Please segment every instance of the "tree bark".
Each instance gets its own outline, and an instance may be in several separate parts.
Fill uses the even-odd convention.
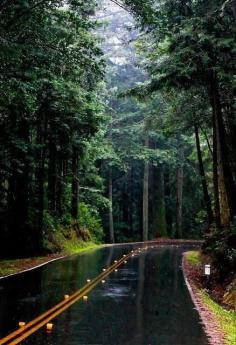
[[[212,223],[213,219],[213,215],[211,201],[208,191],[207,183],[205,173],[202,157],[200,142],[198,126],[196,125],[194,125],[195,136],[196,142],[197,153],[198,157],[199,169],[201,179],[202,187],[203,191],[204,201],[206,207],[208,219],[208,225],[210,225]],[[208,229],[206,230],[209,230],[209,226]]]
[[[44,206],[45,207],[44,203],[45,193],[44,187],[45,179],[45,169],[46,153],[46,149],[47,127],[47,121],[44,112],[43,113],[39,115],[38,141],[40,148],[38,160],[39,161],[38,166],[38,175],[37,173],[38,183],[38,236],[37,234],[38,239],[39,247],[42,248],[43,236],[44,210]]]
[[[166,214],[167,232],[167,233],[170,238],[173,234],[173,218],[172,195],[171,190],[170,173],[170,169],[168,166],[165,170],[164,181],[165,190],[166,202]]]
[[[79,207],[79,189],[78,170],[78,163],[79,165],[78,158],[78,151],[76,147],[73,147],[72,156],[72,175],[71,196],[71,214],[72,218],[76,221],[78,220],[79,212],[78,213]]]
[[[165,195],[164,174],[164,170],[162,165],[160,165],[156,167],[153,167],[153,219],[153,223],[154,237],[163,237],[167,236],[166,214],[165,201]]]
[[[131,237],[132,237],[133,231],[133,169],[132,164],[131,162],[130,170],[128,173],[128,191],[129,189],[128,196],[128,218],[129,232]]]
[[[30,184],[30,169],[28,157],[28,147],[26,152],[17,148],[13,155],[20,161],[21,165],[20,169],[12,163],[12,174],[9,180],[8,199],[9,210],[10,210],[8,222],[8,230],[10,233],[9,237],[10,241],[8,250],[13,251],[6,254],[9,256],[14,255],[19,257],[23,255],[31,255],[33,251],[36,251],[34,238],[32,241],[31,229],[29,225],[29,206]],[[17,131],[18,137],[27,147],[30,142],[30,132],[28,120],[23,119],[19,122]]]
[[[145,161],[144,166],[143,185],[143,226],[142,239],[143,241],[147,241],[148,239],[148,227],[149,223],[148,219],[149,219],[148,215],[149,211],[149,168],[149,162],[147,161]],[[148,133],[146,133],[145,142],[145,147],[149,148],[149,140]]]
[[[53,133],[52,135],[53,128],[50,128],[49,148],[49,152],[48,173],[48,197],[49,211],[51,211],[54,215],[56,212],[56,184],[57,174],[56,175],[57,158],[56,143],[54,142]]]
[[[233,180],[233,176],[229,160],[229,152],[226,140],[226,134],[225,127],[223,119],[222,110],[220,99],[219,89],[218,85],[217,76],[213,73],[210,86],[211,100],[212,107],[213,111],[213,125],[215,132],[215,141],[217,156],[218,180],[219,199],[221,224],[224,226],[228,226],[232,218],[236,213],[236,208],[234,200],[234,194],[235,188]]]
[[[114,229],[113,212],[113,184],[112,173],[112,169],[110,166],[109,173],[109,201],[110,205],[109,206],[109,239],[110,243],[114,243],[115,242],[114,233]]]
[[[184,174],[182,160],[183,162],[183,150],[181,147],[180,152],[180,159],[181,161],[177,169],[177,185],[176,204],[176,232],[177,238],[182,238],[183,234],[182,233],[182,214],[183,194],[183,184]]]
[[[219,194],[218,175],[218,170],[217,151],[217,145],[216,132],[215,117],[213,114],[213,177],[214,197],[214,214],[215,222],[218,229],[221,225],[220,209]]]

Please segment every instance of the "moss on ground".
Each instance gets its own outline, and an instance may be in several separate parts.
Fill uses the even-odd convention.
[[[81,252],[89,250],[103,246],[101,244],[97,244],[93,242],[89,241],[90,242],[86,242],[80,241],[82,242],[76,241],[71,241],[69,240],[64,243],[64,253],[68,255],[69,254],[74,254],[81,253]]]
[[[201,264],[201,260],[200,253],[199,251],[190,251],[186,253],[186,258],[188,262],[191,265],[195,265],[193,266],[199,265]]]
[[[226,344],[228,345],[232,345],[236,344],[236,312],[226,310],[218,304],[212,300],[208,294],[202,290],[201,289],[200,294],[203,301],[203,302],[216,317],[219,323],[219,325],[222,330],[225,334],[226,336]]]
[[[33,266],[39,265],[39,264],[44,262],[50,259],[51,258],[45,257],[37,257],[33,258],[29,258],[9,260],[1,260],[0,263],[0,276],[4,276],[16,273],[29,268]]]

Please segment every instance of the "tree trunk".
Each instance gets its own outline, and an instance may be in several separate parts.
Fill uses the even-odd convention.
[[[215,221],[217,228],[219,228],[221,224],[220,211],[219,192],[218,179],[218,171],[217,152],[217,148],[216,131],[215,118],[213,114],[213,177],[214,197],[214,213]]]
[[[228,226],[233,216],[236,212],[236,208],[234,200],[234,194],[235,188],[233,180],[233,176],[229,160],[229,153],[227,144],[226,139],[226,133],[223,118],[218,85],[217,76],[213,74],[210,85],[212,109],[213,109],[213,126],[215,129],[215,140],[217,156],[218,178],[219,199],[220,207],[220,212],[221,224],[224,226]]]
[[[109,210],[109,239],[110,243],[114,243],[115,242],[114,235],[114,230],[113,213],[113,184],[112,173],[112,169],[110,166],[109,173],[109,203],[110,201]]]
[[[128,191],[129,189],[128,196],[128,218],[129,232],[131,237],[132,237],[133,231],[133,168],[131,163],[130,171],[128,173]]]
[[[183,193],[183,182],[184,176],[183,165],[181,162],[177,169],[177,185],[176,204],[176,234],[177,238],[182,238],[183,234],[182,233],[182,213]],[[180,160],[183,161],[183,150],[181,147],[180,156]]]
[[[71,190],[72,194],[71,201],[71,215],[73,219],[77,222],[79,214],[78,210],[79,206],[79,189],[78,170],[78,163],[79,165],[78,158],[78,152],[77,148],[73,147],[72,156],[72,181]]]
[[[165,169],[164,182],[165,189],[166,203],[166,214],[167,232],[167,233],[170,238],[173,234],[173,214],[172,199],[170,176],[170,171],[169,167]]]
[[[148,201],[149,195],[149,162],[145,160],[144,167],[143,187],[143,226],[142,239],[143,241],[147,241],[148,239],[148,228],[149,222],[148,223],[149,204],[149,199]],[[149,147],[149,140],[148,133],[146,133],[145,143],[145,147]]]
[[[46,148],[47,126],[47,121],[43,112],[42,115],[42,120],[40,117],[39,119],[38,138],[38,142],[40,146],[40,148],[38,160],[38,171],[37,175],[38,181],[37,180],[38,186],[38,236],[37,234],[38,239],[38,243],[40,248],[42,247],[43,237],[43,233],[44,211],[44,201],[45,193],[44,189],[45,177],[45,170],[46,152]]]
[[[65,180],[64,169],[65,162],[64,158],[60,152],[60,154],[58,158],[58,169],[57,176],[58,174],[57,182],[56,205],[57,203],[57,213],[59,217],[63,216],[64,212],[66,211],[65,208],[65,183],[64,178]]]
[[[30,255],[35,250],[34,246],[35,244],[31,237],[32,236],[29,224],[29,197],[30,177],[29,173],[30,169],[28,158],[28,146],[26,151],[18,149],[14,153],[15,157],[21,162],[21,167],[19,172],[19,167],[14,167],[14,161],[12,167],[14,170],[9,180],[8,199],[10,212],[8,226],[8,230],[10,233],[10,240],[13,243],[9,243],[9,250],[13,253],[7,252],[8,256],[14,255],[19,257],[23,255]],[[23,119],[20,122],[18,126],[18,134],[19,138],[25,145],[29,145],[30,141],[29,129],[29,125],[28,121]]]
[[[197,153],[198,157],[199,169],[201,179],[202,187],[203,191],[204,201],[206,207],[208,219],[208,225],[210,225],[212,223],[213,219],[213,214],[212,210],[211,201],[208,191],[208,190],[205,173],[202,157],[200,142],[198,127],[197,125],[194,125],[195,136],[196,142]],[[206,230],[209,230],[209,226],[208,229]]]
[[[53,129],[51,127],[50,129],[49,148],[49,152],[48,173],[48,197],[49,211],[51,211],[54,215],[56,212],[56,183],[57,173],[56,175],[57,157],[56,144],[54,141],[53,135],[52,133]]]
[[[231,5],[232,3],[232,10],[235,21],[236,19],[236,0],[232,0]]]
[[[165,201],[165,195],[164,174],[164,170],[162,165],[157,166],[159,167],[153,167],[153,219],[153,223],[154,237],[163,237],[167,236],[166,214]]]

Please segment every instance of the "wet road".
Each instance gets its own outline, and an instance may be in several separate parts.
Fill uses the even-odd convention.
[[[207,339],[203,331],[198,314],[195,309],[185,285],[181,269],[182,252],[186,249],[176,246],[159,246],[144,252],[128,261],[128,263],[108,277],[105,284],[100,284],[91,291],[87,302],[79,301],[54,320],[54,331],[48,335],[43,328],[21,344],[38,345],[204,345],[208,344]],[[86,283],[86,279],[93,278],[101,273],[102,268],[109,265],[116,259],[131,250],[131,246],[120,246],[116,247],[103,248],[54,262],[32,271],[0,281],[0,338],[17,328],[18,321],[29,321],[54,305],[63,299],[64,294],[71,294]]]

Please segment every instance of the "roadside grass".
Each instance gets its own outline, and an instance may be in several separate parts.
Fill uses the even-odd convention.
[[[210,311],[212,311],[219,323],[219,325],[223,332],[225,333],[226,337],[226,344],[228,345],[232,345],[236,344],[236,312],[226,310],[211,299],[207,293],[202,290],[201,289],[200,294],[200,295],[204,304],[208,307]]]
[[[16,273],[28,268],[31,266],[33,261],[34,265],[37,265],[45,261],[45,257],[36,257],[34,258],[21,259],[1,260],[0,263],[0,276],[4,276]]]
[[[53,254],[48,256],[37,257],[18,259],[0,260],[0,277],[21,272],[21,271],[32,268],[45,262],[49,261],[54,258],[66,255],[76,254],[103,246],[101,244],[97,244],[91,241],[82,241],[68,240],[63,242],[63,247],[61,251],[57,254]]]
[[[85,251],[97,248],[102,246],[102,244],[97,244],[91,241],[89,241],[83,242],[85,241],[81,241],[67,240],[69,241],[65,241],[63,247],[63,252],[68,255],[80,253]]]
[[[236,345],[236,311],[231,311],[226,310],[221,306],[214,301],[203,289],[198,289],[200,297],[202,301],[206,306],[215,316],[219,324],[219,326],[224,333],[226,338],[226,345]],[[203,263],[202,260],[200,251],[190,251],[185,253],[185,257],[188,263],[192,266],[197,266]]]
[[[201,260],[200,253],[199,251],[188,251],[186,254],[186,258],[189,264],[195,266],[201,264]]]

